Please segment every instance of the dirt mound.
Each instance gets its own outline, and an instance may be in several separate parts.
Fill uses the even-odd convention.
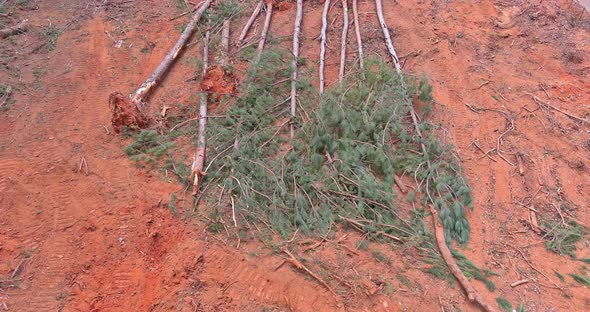
[[[137,108],[126,96],[119,92],[113,92],[109,97],[109,104],[112,114],[111,123],[113,128],[116,133],[120,133],[125,126],[128,129],[139,129],[146,128],[149,124],[149,119],[140,111]]]
[[[211,95],[215,95],[212,100],[218,101],[223,95],[231,95],[235,94],[236,90],[237,79],[233,72],[220,66],[209,67],[206,74],[201,83],[201,89],[204,91],[210,92]]]

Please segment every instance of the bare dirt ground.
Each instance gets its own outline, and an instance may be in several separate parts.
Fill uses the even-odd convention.
[[[423,272],[428,265],[412,257],[412,250],[389,244],[371,244],[368,250],[355,249],[362,236],[341,230],[340,240],[327,242],[303,254],[310,266],[324,269],[336,295],[288,264],[257,241],[237,242],[208,233],[203,219],[174,217],[167,206],[171,192],[182,192],[182,187],[136,167],[121,150],[129,142],[110,129],[109,93],[117,90],[127,94],[141,83],[173,45],[185,20],[169,20],[179,13],[176,1],[15,1],[8,16],[0,16],[1,24],[11,25],[27,17],[33,27],[29,32],[0,41],[0,82],[14,86],[14,101],[0,116],[0,277],[0,310],[19,311],[433,311],[478,310],[465,300],[462,290]],[[442,126],[445,138],[455,146],[475,195],[475,210],[468,215],[473,235],[464,252],[476,265],[500,273],[492,278],[498,289],[490,293],[480,281],[473,284],[493,306],[497,297],[507,298],[514,306],[522,303],[528,311],[590,311],[589,289],[572,280],[567,273],[589,274],[580,269],[584,263],[546,251],[543,238],[530,227],[531,208],[540,220],[576,220],[587,227],[590,223],[590,125],[533,101],[533,95],[563,111],[589,121],[590,115],[590,14],[569,1],[385,1],[383,7],[406,72],[428,77],[438,104],[433,111],[434,121]],[[154,109],[186,102],[198,86],[198,81],[185,81],[194,74],[192,63],[199,58],[199,45],[191,44],[150,100]],[[316,0],[304,2],[302,55],[313,62],[318,59],[322,4]],[[386,55],[372,0],[358,2],[367,53]],[[338,4],[331,10],[327,74],[328,86],[337,79],[340,9]],[[292,34],[294,8],[282,5],[273,18],[271,33],[278,38]],[[577,246],[578,258],[590,258],[589,240],[585,237]],[[232,26],[232,38],[236,37],[249,11]],[[349,61],[355,57],[354,32],[349,33]],[[511,283],[525,279],[530,281],[512,288]],[[565,283],[556,276],[556,271],[566,276]],[[55,37],[55,49],[47,45]],[[386,257],[375,257],[377,251]]]

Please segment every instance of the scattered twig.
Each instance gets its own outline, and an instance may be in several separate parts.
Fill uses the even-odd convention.
[[[355,220],[338,215],[339,218],[348,222],[356,226],[355,228],[356,228],[363,233],[367,233],[364,229],[364,225],[361,223]],[[388,233],[386,233],[382,231],[375,231],[375,234],[383,236],[391,239],[401,243],[403,241],[398,237],[394,236]]]
[[[590,125],[590,120],[578,117],[568,112],[554,106],[548,103],[541,100],[536,96],[530,93],[526,93],[531,96],[536,103],[540,106],[542,105],[546,107],[548,107],[569,117],[573,119],[581,122]]]
[[[82,171],[82,167],[84,167],[84,171],[86,176],[90,175],[89,174],[88,166],[84,156],[83,156],[80,161],[77,173]]]
[[[543,272],[538,269],[530,263],[530,262],[526,257],[522,251],[518,248],[511,245],[508,245],[518,252],[526,263],[535,271],[543,276],[554,285],[558,289],[563,289],[563,287],[561,287],[551,279]]]
[[[323,286],[335,296],[336,296],[336,294],[332,288],[320,277],[300,262],[288,249],[284,248],[281,250],[290,257],[289,258],[285,260],[290,263],[298,269],[300,270],[304,270],[306,272],[315,279]],[[303,0],[299,0],[297,1],[301,1]]]
[[[510,285],[513,288],[523,284],[525,284],[531,281],[528,279],[522,279],[524,280],[520,280],[515,282]]]

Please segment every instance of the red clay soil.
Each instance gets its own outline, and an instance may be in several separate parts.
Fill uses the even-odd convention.
[[[209,94],[214,96],[214,100],[217,100],[221,97],[225,95],[234,95],[236,91],[237,80],[233,72],[220,66],[212,66],[214,67],[209,67],[206,73],[201,82],[201,90],[209,92]]]
[[[337,291],[334,295],[251,236],[242,240],[209,232],[206,213],[197,218],[174,215],[168,207],[173,193],[180,199],[174,205],[190,209],[190,203],[181,201],[184,187],[155,172],[137,168],[121,150],[130,142],[113,133],[107,101],[112,90],[133,90],[149,75],[176,40],[184,20],[169,20],[179,14],[175,2],[150,0],[140,7],[126,1],[53,1],[28,1],[35,6],[6,7],[12,15],[0,16],[0,24],[10,24],[26,17],[35,28],[0,44],[0,82],[14,85],[16,102],[0,115],[0,310],[16,311],[450,311],[476,311],[459,289],[422,271],[429,267],[411,246],[372,243],[364,250],[361,235],[341,229],[333,240],[321,241],[295,235],[288,247]],[[435,124],[441,124],[443,137],[455,146],[465,174],[474,190],[475,210],[468,215],[473,234],[464,252],[477,266],[500,273],[491,277],[498,289],[490,293],[482,282],[471,281],[489,304],[496,306],[496,297],[506,298],[515,307],[522,303],[528,311],[590,311],[589,290],[571,279],[570,272],[588,276],[581,262],[546,251],[541,235],[530,229],[532,207],[540,222],[575,218],[583,224],[590,224],[590,126],[533,101],[531,94],[559,109],[585,119],[590,119],[590,15],[568,1],[408,1],[383,1],[386,17],[406,73],[426,76],[432,84],[437,105],[432,112]],[[195,82],[184,82],[196,70],[181,59],[149,100],[155,113],[163,105],[179,110],[178,103],[188,104],[200,88]],[[303,22],[302,56],[317,61],[322,4],[306,0]],[[371,1],[358,3],[366,53],[387,55]],[[277,38],[291,35],[294,15],[292,9],[275,13],[270,33]],[[339,51],[329,46],[326,72],[328,86],[337,80]],[[339,42],[341,14],[337,3],[330,13],[329,42]],[[50,24],[60,30],[56,50],[46,49],[44,32]],[[577,246],[577,257],[590,258],[587,236]],[[200,60],[198,45],[189,46],[181,58]],[[353,62],[356,48],[353,33],[349,33],[348,61]],[[232,23],[232,41],[249,13],[245,13],[239,22]],[[147,53],[141,49],[149,42],[156,44]],[[511,283],[527,279],[526,283],[513,287]],[[554,272],[566,276],[563,283]]]
[[[142,113],[139,110],[129,99],[129,97],[124,95],[119,92],[113,92],[109,97],[109,107],[112,113],[111,122],[111,126],[116,133],[120,133],[124,128],[132,130],[143,129],[149,126],[149,119]]]

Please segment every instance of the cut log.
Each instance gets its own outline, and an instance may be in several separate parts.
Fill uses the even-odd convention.
[[[434,228],[435,230],[435,236],[439,250],[444,260],[451,272],[459,282],[467,294],[468,299],[472,302],[477,304],[485,311],[489,312],[496,311],[494,308],[488,305],[468,280],[460,269],[453,257],[451,252],[446,244],[444,236],[444,229],[440,222],[437,212],[430,204],[429,207],[432,214]]]
[[[299,38],[301,30],[301,26],[303,11],[303,0],[297,0],[296,5],[296,14],[294,26],[292,51],[293,55],[292,65],[291,88],[291,113],[290,132],[290,136],[292,142],[295,132],[295,123],[297,103],[297,93],[296,88],[298,73],[299,44]]]
[[[28,19],[25,19],[18,24],[14,26],[2,29],[0,29],[0,38],[6,38],[13,35],[25,32],[29,29]]]
[[[222,48],[220,60],[220,65],[224,66],[228,65],[229,61],[228,57],[229,55],[229,47],[230,29],[231,27],[230,18],[229,18],[224,21],[223,25],[222,36],[222,40],[221,42]]]
[[[171,66],[174,61],[178,56],[196,27],[201,17],[212,1],[213,0],[206,0],[195,13],[172,49],[168,53],[147,80],[130,96],[132,103],[137,106],[140,111],[145,111],[145,100],[155,86],[159,83]]]
[[[362,40],[361,36],[359,19],[358,12],[358,0],[353,0],[353,14],[355,31],[357,43],[360,69],[364,71],[364,57],[363,53]]]
[[[344,79],[345,68],[346,58],[346,51],[347,39],[349,24],[348,9],[347,0],[342,0],[343,14],[343,26],[341,40],[340,62],[339,75],[339,82],[342,82]]]
[[[273,6],[273,2],[271,1],[267,1],[266,4],[266,13],[265,22],[262,30],[261,35],[257,49],[257,54],[256,61],[257,63],[260,58],[263,50],[270,25],[272,17]]]
[[[259,0],[252,14],[244,26],[240,35],[238,39],[238,46],[241,46],[247,35],[249,30],[257,17],[259,15],[262,8],[264,2],[261,0]]]
[[[322,94],[324,93],[325,79],[324,74],[325,62],[326,46],[327,36],[328,14],[330,6],[330,0],[325,0],[324,7],[322,15],[322,23],[320,45],[320,54],[319,77],[319,93]]]
[[[193,189],[192,194],[194,197],[198,193],[203,177],[205,176],[204,167],[206,152],[206,136],[205,134],[206,130],[207,116],[208,94],[207,92],[200,92],[199,123],[197,141],[197,146],[194,158],[195,159],[192,165],[193,183]],[[209,50],[208,48],[210,32],[207,31],[204,39],[203,58],[203,78],[206,74],[208,69],[208,62]]]

